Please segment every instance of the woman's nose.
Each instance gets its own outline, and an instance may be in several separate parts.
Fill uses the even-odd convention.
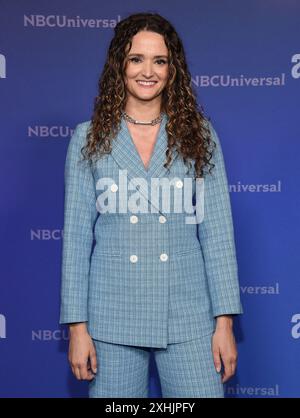
[[[153,65],[151,61],[149,62],[150,61],[145,61],[143,64],[142,73],[145,77],[150,78],[153,74]]]

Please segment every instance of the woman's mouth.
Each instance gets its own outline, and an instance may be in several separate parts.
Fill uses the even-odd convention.
[[[145,81],[137,80],[137,83],[142,87],[146,88],[150,88],[154,86],[157,82],[155,81]]]

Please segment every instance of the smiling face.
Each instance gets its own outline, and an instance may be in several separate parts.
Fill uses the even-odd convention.
[[[143,31],[139,31],[132,39],[132,48],[127,52],[125,73],[124,75],[127,92],[130,100],[135,99],[145,101],[161,99],[161,94],[167,83],[169,67],[168,58],[168,51],[163,36],[155,32]]]

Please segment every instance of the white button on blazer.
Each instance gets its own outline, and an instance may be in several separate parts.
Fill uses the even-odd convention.
[[[161,223],[165,223],[166,222],[166,218],[165,217],[161,215],[160,217],[159,215],[159,222]]]
[[[111,190],[112,192],[116,192],[118,189],[118,185],[116,184],[112,184],[111,186]]]
[[[160,260],[163,261],[167,261],[168,259],[168,255],[164,253],[163,252],[160,256]]]
[[[179,181],[176,181],[176,187],[178,188],[182,188],[183,186],[183,182],[181,180],[177,180]]]
[[[132,215],[131,217],[130,215],[130,222],[134,224],[138,222],[138,217],[136,215]]]
[[[130,257],[130,261],[133,263],[135,263],[139,260],[138,259],[137,255],[132,255]]]

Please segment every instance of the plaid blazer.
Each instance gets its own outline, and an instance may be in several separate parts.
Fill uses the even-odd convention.
[[[196,192],[194,170],[186,165],[177,151],[173,151],[173,159],[169,170],[163,166],[167,144],[167,134],[165,128],[169,116],[164,113],[148,170],[144,165],[131,137],[126,121],[122,119],[119,132],[112,141],[112,151],[91,164],[79,162],[81,148],[85,143],[90,121],[77,124],[68,147],[65,165],[65,189],[60,318],[59,323],[87,322],[88,330],[93,339],[122,344],[152,347],[166,347],[168,343],[184,341],[211,333],[214,329],[217,316],[224,314],[242,314],[232,215],[225,166],[219,138],[210,121],[206,121],[217,145],[212,158],[215,165],[211,173],[204,178],[203,222],[187,222],[187,212],[176,210],[175,190],[183,193],[185,185],[188,180],[194,204]],[[169,193],[159,194],[151,193],[153,179],[173,181]]]

